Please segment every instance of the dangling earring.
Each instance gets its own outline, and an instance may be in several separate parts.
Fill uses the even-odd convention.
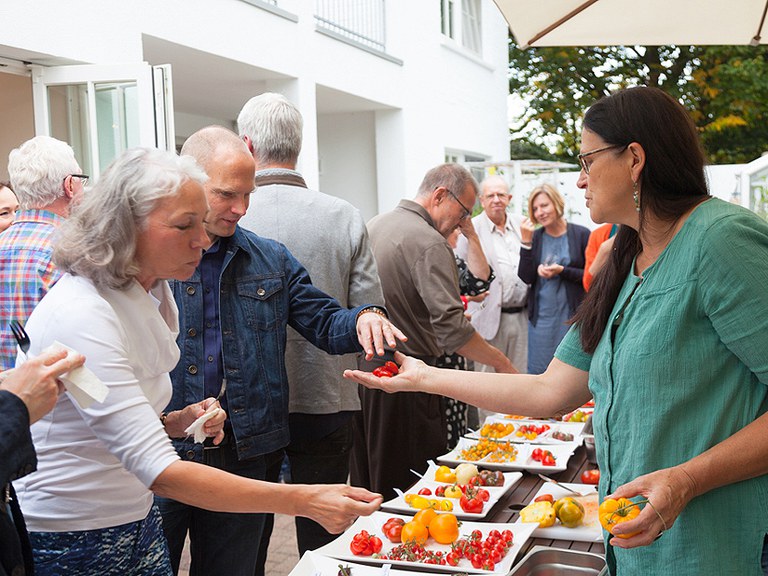
[[[638,212],[640,211],[639,194],[638,187],[638,183],[637,181],[633,181],[633,198],[636,210]]]

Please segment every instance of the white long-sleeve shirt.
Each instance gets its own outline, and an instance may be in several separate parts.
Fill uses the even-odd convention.
[[[83,411],[67,393],[62,394],[53,410],[31,427],[38,456],[38,470],[14,483],[30,531],[76,531],[106,528],[144,519],[149,512],[153,497],[148,488],[163,470],[179,458],[157,416],[169,402],[172,391],[168,373],[178,363],[179,351],[175,341],[178,331],[178,313],[167,283],[159,282],[149,294],[135,281],[126,291],[98,290],[88,279],[65,275],[40,302],[25,325],[31,340],[30,354],[36,354],[57,340],[85,355],[86,366],[110,388],[106,400]]]

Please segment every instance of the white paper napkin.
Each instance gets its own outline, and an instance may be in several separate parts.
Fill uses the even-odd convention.
[[[83,409],[89,408],[94,401],[100,403],[105,400],[109,392],[108,387],[89,369],[84,365],[63,374],[59,379],[63,382],[65,388]],[[73,349],[55,340],[46,350],[66,350],[68,355],[77,353]]]
[[[221,408],[216,408],[215,410],[205,413],[196,419],[190,426],[185,429],[185,433],[189,436],[194,435],[194,443],[203,443],[207,436],[206,435],[203,429],[204,424],[209,420],[217,415],[221,412]]]

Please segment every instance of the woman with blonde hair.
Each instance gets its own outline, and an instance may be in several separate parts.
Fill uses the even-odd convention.
[[[518,276],[530,286],[528,298],[529,323],[528,334],[528,374],[542,374],[551,360],[558,345],[569,329],[568,321],[574,314],[584,295],[582,280],[584,271],[584,255],[590,232],[583,226],[567,223],[564,216],[565,202],[561,194],[551,185],[545,183],[535,188],[529,196],[528,207],[529,219],[524,220],[521,230],[522,242]],[[533,225],[541,225],[537,230]]]

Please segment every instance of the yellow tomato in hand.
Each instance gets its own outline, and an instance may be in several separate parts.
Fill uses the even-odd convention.
[[[631,520],[637,517],[641,511],[638,505],[629,499],[623,498],[617,499],[606,499],[599,505],[598,512],[598,518],[603,528],[613,535],[613,529],[617,524]],[[624,534],[615,534],[620,538],[629,538],[639,532]]]

